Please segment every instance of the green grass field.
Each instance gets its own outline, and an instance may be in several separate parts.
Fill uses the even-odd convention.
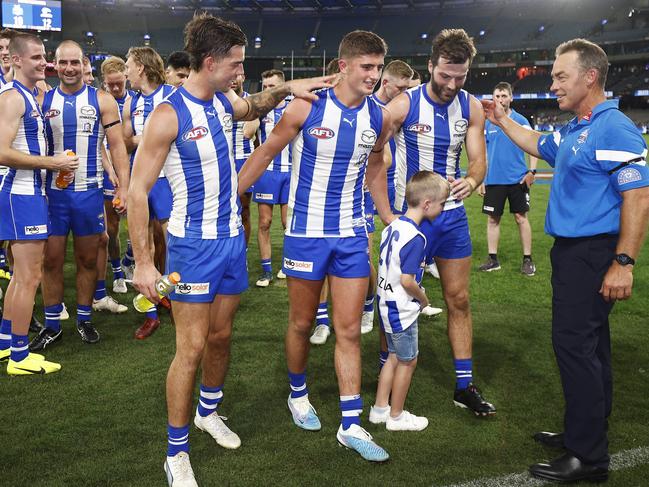
[[[519,273],[521,252],[514,218],[503,218],[499,256],[503,270],[488,274],[472,272],[471,289],[474,330],[475,381],[498,409],[497,416],[484,420],[452,406],[454,376],[444,317],[420,321],[420,357],[406,408],[431,420],[427,430],[417,433],[391,433],[366,421],[369,406],[373,403],[377,379],[378,329],[362,337],[364,426],[391,454],[391,462],[375,466],[337,445],[335,434],[339,421],[338,394],[333,365],[333,335],[325,346],[312,348],[308,372],[310,395],[324,426],[320,433],[305,432],[294,427],[285,403],[288,392],[283,343],[288,311],[285,284],[276,281],[264,291],[253,287],[259,268],[257,245],[253,237],[249,254],[251,287],[243,296],[234,331],[231,362],[221,413],[229,417],[228,425],[242,437],[242,447],[234,452],[219,448],[209,436],[191,428],[191,460],[200,485],[258,486],[381,485],[439,486],[523,472],[531,463],[557,455],[533,443],[531,434],[539,430],[561,430],[563,406],[559,380],[550,342],[551,301],[549,251],[551,239],[542,232],[549,185],[533,187],[531,213],[537,275],[529,279]],[[95,313],[94,320],[103,338],[99,345],[83,345],[74,327],[73,267],[68,263],[66,301],[73,318],[64,323],[64,339],[47,351],[47,357],[63,364],[61,372],[45,377],[12,378],[0,373],[0,431],[2,440],[0,486],[133,486],[166,485],[162,467],[166,449],[165,375],[174,351],[174,330],[166,313],[160,330],[146,342],[133,339],[133,332],[142,319],[129,305],[135,293],[117,298],[132,309],[126,315],[116,316]],[[648,396],[649,376],[649,269],[647,244],[636,267],[633,300],[616,305],[612,317],[615,405],[610,427],[610,449],[612,453],[649,446]],[[474,270],[486,256],[486,217],[480,213],[480,197],[472,196],[467,203],[474,245]],[[648,463],[612,472],[608,486],[648,486]],[[434,304],[441,305],[440,284],[428,275],[423,282]],[[273,263],[276,272],[281,257],[281,234],[276,214]],[[36,314],[42,319],[42,304],[37,297]]]

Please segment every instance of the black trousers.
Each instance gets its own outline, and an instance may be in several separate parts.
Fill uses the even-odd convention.
[[[561,378],[565,402],[564,431],[565,448],[586,463],[607,467],[609,463],[607,431],[612,405],[612,382],[610,332],[608,318],[613,305],[604,301],[598,292],[604,277],[614,258],[618,235],[600,235],[586,238],[557,238],[551,251],[553,300],[552,319],[552,342]]]

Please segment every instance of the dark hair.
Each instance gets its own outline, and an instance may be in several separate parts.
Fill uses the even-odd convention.
[[[11,39],[9,45],[9,51],[11,55],[15,54],[20,55],[24,54],[26,45],[31,42],[32,43],[43,45],[42,40],[38,36],[29,33],[17,32]]]
[[[190,57],[188,53],[184,51],[175,51],[170,54],[167,60],[167,66],[175,70],[183,68],[190,69]]]
[[[601,47],[585,39],[577,38],[563,43],[558,46],[555,53],[557,57],[565,53],[573,51],[577,52],[579,66],[583,72],[594,68],[598,73],[598,78],[597,82],[600,87],[604,88],[606,81],[608,70],[608,59],[606,54]]]
[[[276,69],[270,69],[272,70],[268,70],[261,73],[261,78],[264,79],[269,78],[274,76],[278,76],[283,82],[285,80],[285,76],[283,71]]]
[[[468,60],[470,64],[477,52],[473,42],[464,29],[444,29],[433,40],[430,59],[433,65],[437,65],[440,57],[447,59],[452,64],[463,64]]]
[[[233,46],[247,46],[247,38],[239,26],[232,22],[211,15],[207,13],[196,14],[186,25],[184,31],[185,40],[183,49],[190,55],[190,66],[192,70],[199,71],[205,58],[210,57],[217,59],[225,57]]]
[[[497,90],[508,91],[511,97],[512,93],[513,95],[513,90],[511,84],[503,81],[504,82],[499,82],[494,88],[494,92]]]
[[[336,74],[340,72],[339,62],[339,58],[333,58],[327,65],[325,69],[326,73],[326,75],[331,75]]]
[[[12,30],[14,29],[5,28],[0,31],[0,39],[8,39],[10,40],[18,34],[18,31]]]
[[[359,30],[355,30],[345,35],[342,40],[339,46],[338,57],[347,59],[364,55],[385,55],[387,52],[387,45],[381,37],[372,32]]]

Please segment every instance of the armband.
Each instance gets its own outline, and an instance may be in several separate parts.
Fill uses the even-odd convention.
[[[115,125],[122,123],[118,120],[107,124],[103,126],[104,130],[104,131],[110,128]]]
[[[617,166],[607,172],[610,176],[622,168],[637,162],[643,161],[645,159],[642,157],[636,157],[636,158],[623,162]]]

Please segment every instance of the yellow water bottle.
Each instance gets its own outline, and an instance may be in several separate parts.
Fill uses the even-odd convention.
[[[156,289],[160,298],[167,296],[173,291],[175,287],[180,281],[180,274],[176,272],[173,272],[168,275],[165,275],[156,281]],[[133,300],[133,306],[137,312],[144,313],[151,309],[154,305],[147,297],[140,293]]]

